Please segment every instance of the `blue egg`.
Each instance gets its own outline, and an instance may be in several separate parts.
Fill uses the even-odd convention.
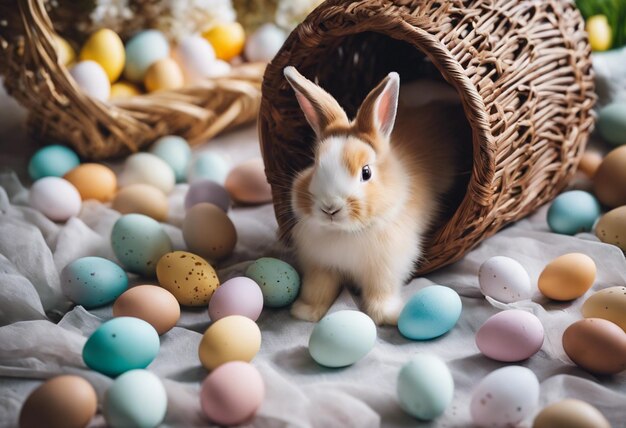
[[[152,325],[141,319],[132,317],[118,317],[104,323],[97,329],[92,334],[84,345],[82,356],[85,363],[89,368],[109,376],[114,377],[129,370],[145,368],[153,361],[159,350],[160,344],[158,334]]]
[[[172,169],[174,171],[177,183],[185,181],[187,172],[191,158],[191,149],[187,141],[181,137],[173,135],[170,135],[159,138],[150,148],[150,152],[165,161]]]
[[[401,334],[407,338],[414,340],[428,340],[440,336],[444,334],[454,327],[460,316],[462,308],[461,300],[458,294],[450,288],[438,285],[426,287],[419,291],[411,297],[401,312],[398,322],[398,328]]]
[[[28,167],[29,174],[32,180],[37,180],[41,178],[50,176],[61,177],[71,170],[79,165],[80,161],[78,155],[71,149],[67,147],[59,145],[51,145],[38,150],[31,158]]]
[[[300,288],[300,277],[296,270],[289,264],[278,259],[267,257],[258,259],[254,262],[246,269],[245,276],[253,280],[260,286],[263,296],[265,306],[273,308],[278,308],[286,306],[292,303],[297,298]]]
[[[128,279],[124,270],[116,264],[106,259],[98,257],[83,257],[68,264],[61,272],[61,287],[65,296],[74,302],[87,308],[97,307],[112,302],[124,292],[128,287]]]
[[[591,231],[594,224],[601,214],[601,208],[599,203],[595,197],[588,192],[577,190],[562,193],[555,198],[548,210],[547,217],[547,221],[550,228],[553,232],[568,235],[573,235],[580,232]]]
[[[160,59],[169,57],[169,44],[167,39],[162,32],[155,30],[147,30],[139,32],[135,35],[125,45],[126,61],[124,71],[124,76],[129,80],[135,82],[142,82],[147,70],[152,64]]]
[[[230,169],[228,164],[223,157],[215,153],[208,152],[206,153],[201,153],[193,162],[189,171],[189,181],[193,181],[197,179],[207,179],[215,182],[224,185]]]

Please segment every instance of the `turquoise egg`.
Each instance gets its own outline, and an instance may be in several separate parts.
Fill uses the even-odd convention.
[[[127,270],[149,277],[155,276],[157,262],[163,255],[172,251],[172,242],[160,224],[150,217],[140,214],[128,214],[120,217],[114,225],[111,235],[111,241],[114,252],[117,258]]]
[[[452,401],[454,390],[454,384],[452,376],[446,364],[434,355],[424,354],[418,354],[402,367],[397,377],[397,395],[401,406],[405,411],[413,416],[422,420],[431,420],[441,415]]]
[[[61,177],[80,164],[79,156],[71,149],[67,147],[59,145],[52,145],[39,149],[31,158],[28,167],[29,174],[32,180],[37,180],[44,177],[50,176]]]
[[[626,103],[622,102],[618,103],[613,103],[606,106],[599,111],[598,117],[597,126],[602,137],[608,142],[614,145],[621,145],[626,143]]]
[[[454,327],[460,316],[462,308],[461,300],[458,294],[450,288],[444,286],[436,285],[426,287],[419,291],[411,297],[401,312],[398,322],[398,328],[401,334],[407,338],[414,340],[428,340],[440,336],[444,334]]]
[[[352,365],[368,354],[375,344],[377,336],[376,326],[372,319],[362,312],[351,310],[342,310],[328,315],[321,319],[315,326],[309,339],[309,352],[313,359],[321,365],[334,368]]]
[[[173,135],[170,135],[159,138],[150,148],[150,152],[165,161],[172,169],[174,171],[177,183],[185,181],[187,172],[191,158],[191,149],[187,141],[181,137]]]
[[[106,259],[98,257],[82,257],[68,264],[61,272],[61,287],[64,295],[74,302],[87,308],[97,307],[111,302],[121,295],[128,287],[128,279],[124,270],[116,264]]]
[[[158,334],[152,325],[141,319],[132,317],[118,317],[103,323],[99,328],[95,330],[84,345],[82,356],[85,363],[89,368],[109,376],[114,377],[129,370],[145,368],[153,361],[159,350],[160,344]]]
[[[573,190],[558,195],[554,200],[548,210],[547,217],[547,221],[550,228],[553,232],[569,235],[573,235],[580,232],[592,230],[594,224],[601,214],[601,208],[599,203],[595,197],[588,192],[577,190]]]
[[[207,152],[209,153],[201,153],[192,163],[189,173],[189,181],[193,181],[199,179],[207,179],[223,185],[228,175],[230,169],[228,164],[223,157],[215,153]]]
[[[168,41],[162,32],[155,30],[147,30],[139,32],[135,35],[125,45],[126,61],[124,71],[125,78],[134,82],[142,82],[147,69],[155,62],[160,59],[169,57],[170,50]]]
[[[297,298],[300,288],[300,278],[298,273],[292,266],[285,262],[274,258],[265,257],[259,259],[254,262],[246,269],[245,276],[255,281],[260,286],[263,296],[265,307],[278,308],[283,307],[291,304]]]
[[[113,428],[124,428],[129,427],[152,428],[160,425],[164,418],[167,410],[167,396],[166,391],[160,379],[154,374],[146,370],[137,369],[126,372],[117,378],[105,393],[102,411],[108,425]]]

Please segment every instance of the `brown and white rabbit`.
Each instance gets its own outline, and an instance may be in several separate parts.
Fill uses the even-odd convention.
[[[301,293],[291,310],[293,317],[316,322],[325,314],[340,292],[343,283],[350,282],[360,289],[362,308],[377,324],[396,324],[403,305],[400,296],[401,287],[410,277],[422,255],[423,238],[440,211],[440,196],[452,187],[455,172],[453,152],[437,136],[442,130],[431,130],[434,116],[441,113],[431,106],[398,110],[398,124],[394,130],[399,96],[399,74],[391,72],[367,96],[353,120],[349,120],[345,112],[330,94],[304,77],[293,67],[286,67],[283,73],[293,88],[303,113],[317,136],[314,164],[299,173],[292,184],[292,208],[296,221],[292,234],[303,276]]]

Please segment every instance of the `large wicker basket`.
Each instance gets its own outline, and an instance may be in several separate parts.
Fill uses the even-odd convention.
[[[261,94],[261,80],[265,64],[249,64],[234,68],[232,73],[226,77],[207,80],[200,84],[173,91],[158,92],[117,101],[102,102],[85,95],[75,84],[68,71],[58,60],[53,44],[54,27],[46,12],[45,0],[2,0],[0,4],[0,75],[4,75],[4,84],[8,92],[29,110],[29,129],[41,138],[63,142],[74,146],[82,156],[92,159],[100,159],[123,155],[138,150],[163,135],[174,134],[186,137],[192,144],[203,141],[224,130],[253,120],[257,117]]]
[[[415,274],[422,274],[457,260],[476,244],[508,224],[526,215],[556,195],[575,171],[594,123],[593,107],[595,99],[589,47],[582,18],[572,2],[563,0],[458,0],[447,1],[421,0],[328,0],[317,8],[292,34],[267,69],[264,77],[259,129],[268,178],[272,186],[276,213],[282,237],[288,240],[293,218],[288,190],[295,173],[310,164],[314,136],[301,113],[293,93],[283,76],[283,68],[291,64],[326,88],[352,116],[366,94],[388,71],[399,71],[404,82],[423,76],[438,76],[454,87],[460,96],[468,125],[471,129],[473,166],[459,203],[445,221],[433,231],[426,248],[426,256]],[[469,139],[458,143],[469,147]]]

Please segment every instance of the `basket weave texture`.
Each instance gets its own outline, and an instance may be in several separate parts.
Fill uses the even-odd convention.
[[[0,75],[4,75],[4,84],[8,93],[17,99],[29,112],[29,128],[37,137],[71,144],[84,158],[101,159],[120,156],[139,150],[163,135],[174,134],[185,137],[192,144],[203,141],[226,129],[252,121],[257,117],[261,94],[260,89],[265,64],[248,64],[237,67],[226,77],[206,80],[198,84],[171,91],[163,91],[107,102],[98,101],[84,94],[76,85],[65,66],[59,63],[53,43],[54,27],[46,11],[44,0],[0,1]]]
[[[425,247],[425,257],[414,274],[423,274],[458,260],[475,245],[508,224],[525,216],[558,194],[575,171],[594,123],[593,107],[595,98],[589,47],[582,18],[572,2],[553,0],[461,0],[443,1],[417,0],[328,0],[317,8],[290,36],[265,73],[259,125],[261,142],[268,178],[273,190],[275,210],[283,239],[288,240],[294,220],[290,205],[289,188],[296,173],[311,164],[314,135],[302,114],[292,91],[282,74],[285,66],[292,65],[327,89],[352,116],[367,93],[391,70],[398,71],[404,81],[434,73],[454,87],[459,94],[472,135],[473,164],[470,178],[461,201],[451,217],[433,232]]]

